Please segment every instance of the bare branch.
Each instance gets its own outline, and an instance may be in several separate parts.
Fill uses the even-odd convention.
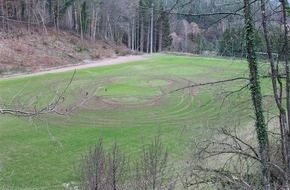
[[[0,113],[3,114],[9,114],[19,116],[29,117],[43,114],[54,113],[59,115],[63,115],[63,113],[58,112],[56,109],[57,106],[65,101],[64,95],[67,91],[73,80],[76,73],[76,70],[74,70],[74,72],[69,82],[61,94],[57,95],[57,97],[55,101],[53,101],[44,107],[40,109],[39,110],[34,107],[34,111],[31,111],[23,110],[28,107],[26,106],[21,106],[23,107],[18,109],[4,108],[0,108]]]
[[[201,86],[205,86],[219,84],[224,83],[231,82],[239,80],[249,80],[249,78],[243,77],[239,77],[235,78],[227,79],[223,80],[210,82],[204,83],[200,83],[194,84],[187,86],[179,88],[169,92],[169,94],[175,92],[189,88]]]
[[[241,16],[243,15],[237,12],[219,12],[207,13],[195,14],[183,13],[171,12],[167,14],[172,14],[186,16],[201,17],[213,16],[218,15],[227,15],[225,16],[236,15]]]

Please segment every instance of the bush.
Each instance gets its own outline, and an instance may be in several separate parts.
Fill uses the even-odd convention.
[[[118,47],[116,48],[115,49],[115,54],[119,55],[121,51],[122,50]]]
[[[18,52],[24,51],[23,50],[23,46],[19,43],[18,43],[14,45],[13,49]]]
[[[91,57],[93,59],[100,59],[101,57],[99,53],[96,52],[92,54]]]
[[[78,43],[75,48],[75,50],[76,52],[89,51],[88,47],[84,44],[82,43]]]

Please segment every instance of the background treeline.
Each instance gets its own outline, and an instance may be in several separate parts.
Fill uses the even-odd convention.
[[[46,27],[54,27],[56,30],[63,29],[76,33],[83,39],[84,38],[94,41],[97,39],[103,39],[112,41],[118,44],[124,44],[130,49],[143,52],[157,52],[170,50],[180,52],[211,54],[210,53],[228,56],[244,56],[243,39],[244,33],[242,13],[243,15],[242,2],[237,0],[232,1],[224,0],[208,0],[204,1],[190,0],[111,0],[18,0],[2,0],[0,3],[0,10],[1,32],[9,33],[17,31],[16,35],[20,35],[17,27],[24,25],[30,30],[32,29],[47,33]],[[276,1],[268,1],[266,8],[272,12],[271,19],[270,34],[276,53],[282,52],[279,45],[281,39],[281,17],[279,5]],[[255,14],[255,23],[257,35],[258,51],[265,52],[265,44],[261,35],[261,19],[258,13]],[[258,1],[252,5],[258,7]]]
[[[28,30],[34,30],[43,31],[46,35],[48,26],[53,27],[57,30],[64,29],[77,33],[82,39],[85,38],[94,41],[97,39],[103,39],[113,41],[119,44],[123,43],[133,50],[148,52],[152,44],[152,51],[160,51],[170,45],[170,34],[168,14],[164,13],[165,7],[169,6],[170,2],[166,1],[144,0],[140,1],[134,0],[108,0],[104,1],[98,0],[5,0],[0,2],[1,31],[7,33],[16,32],[20,36],[18,28],[21,25],[26,26]],[[153,18],[153,30],[150,29]],[[150,40],[152,34],[152,42]]]

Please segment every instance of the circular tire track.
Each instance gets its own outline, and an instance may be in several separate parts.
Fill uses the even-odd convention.
[[[102,82],[99,84],[95,82],[86,82],[79,84],[75,84],[68,95],[71,102],[73,104],[72,115],[68,116],[65,123],[79,123],[86,126],[115,126],[134,127],[150,125],[165,126],[169,125],[173,123],[182,125],[186,122],[203,117],[210,117],[211,113],[216,107],[216,97],[208,93],[208,102],[199,102],[198,88],[189,90],[188,89],[170,94],[166,94],[173,89],[187,85],[188,81],[172,76],[169,77],[165,76],[161,77],[151,76],[110,76],[112,77],[102,78]],[[117,93],[111,87],[117,84],[132,87],[133,91],[125,92],[121,91]],[[60,85],[56,81],[55,85]]]

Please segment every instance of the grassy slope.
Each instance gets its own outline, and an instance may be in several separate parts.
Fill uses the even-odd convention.
[[[130,154],[132,159],[138,155],[139,148],[142,142],[150,142],[153,136],[160,132],[165,143],[169,146],[172,158],[178,158],[190,137],[200,135],[203,127],[215,125],[219,126],[235,124],[234,120],[243,118],[249,114],[233,107],[241,101],[236,99],[226,108],[220,108],[219,93],[223,90],[236,89],[242,83],[233,83],[222,86],[203,88],[197,88],[190,91],[186,90],[164,95],[160,98],[160,94],[165,93],[188,84],[188,80],[198,83],[223,79],[240,76],[247,76],[247,67],[245,63],[226,59],[189,57],[165,56],[155,55],[150,60],[112,66],[82,70],[78,71],[76,76],[66,95],[67,102],[61,106],[65,109],[81,101],[88,92],[89,96],[97,91],[97,96],[105,99],[109,104],[93,99],[86,102],[82,108],[76,109],[69,117],[63,117],[47,115],[41,116],[41,120],[36,118],[31,122],[29,118],[24,118],[5,115],[1,115],[0,132],[0,189],[62,189],[62,184],[77,180],[76,168],[82,155],[89,146],[97,142],[99,137],[103,137],[106,146],[116,139],[120,142],[121,147]],[[29,101],[29,97],[36,95],[40,97],[38,105],[43,105],[54,96],[55,91],[64,87],[71,76],[71,72],[59,74],[50,74],[32,78],[15,79],[0,81],[1,90],[0,97],[2,101],[8,102],[15,96],[13,104],[18,102]]]

